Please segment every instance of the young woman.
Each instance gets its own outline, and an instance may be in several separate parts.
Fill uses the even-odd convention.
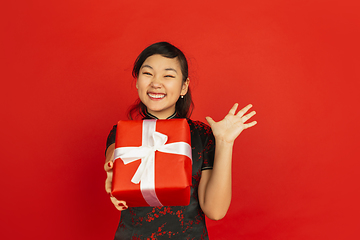
[[[189,87],[190,81],[188,77],[188,65],[184,54],[176,47],[166,42],[160,42],[149,46],[140,54],[134,64],[133,75],[136,80],[136,86],[140,100],[129,110],[130,119],[136,114],[140,114],[144,119],[153,118],[159,119],[186,118],[190,127],[193,163],[191,197],[189,206],[137,207],[129,208],[123,200],[114,198],[111,194],[112,172],[116,125],[112,129],[108,137],[107,144],[105,169],[107,176],[105,183],[106,192],[110,194],[110,198],[115,207],[122,212],[120,222],[114,239],[208,239],[204,213],[209,219],[218,220],[224,217],[229,207],[231,200],[231,176],[232,154],[234,142],[242,131],[255,125],[256,121],[246,123],[256,112],[247,113],[252,105],[247,106],[236,113],[238,103],[233,106],[223,120],[216,122],[210,117],[205,117],[210,126],[198,121],[193,121],[189,119],[191,113],[192,101]]]

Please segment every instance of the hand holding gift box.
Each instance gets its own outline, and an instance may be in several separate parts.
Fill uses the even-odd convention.
[[[157,120],[151,119],[152,120],[134,121],[119,121],[117,129],[114,158],[114,167],[112,191],[112,195],[118,199],[126,201],[127,205],[132,207],[149,206],[165,206],[188,205],[190,200],[191,174],[192,170],[190,130],[186,119]]]

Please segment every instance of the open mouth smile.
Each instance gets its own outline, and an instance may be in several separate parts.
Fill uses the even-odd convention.
[[[159,99],[161,99],[165,97],[166,95],[167,94],[159,93],[147,93],[150,98]]]

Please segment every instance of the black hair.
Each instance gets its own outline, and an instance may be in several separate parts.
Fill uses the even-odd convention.
[[[145,60],[149,57],[153,55],[158,54],[164,57],[171,58],[177,58],[180,64],[183,78],[182,80],[184,84],[188,78],[188,63],[186,58],[182,51],[173,45],[167,42],[158,42],[149,46],[142,51],[135,61],[132,72],[132,76],[137,79],[139,74],[140,69]],[[192,100],[190,88],[189,87],[187,92],[182,99],[180,97],[176,103],[175,110],[178,116],[182,118],[190,118],[194,105]],[[129,119],[133,119],[133,115],[140,115],[144,117],[146,114],[147,108],[138,98],[135,103],[129,108],[128,115]]]

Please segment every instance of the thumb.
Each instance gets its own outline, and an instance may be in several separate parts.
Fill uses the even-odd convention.
[[[109,161],[105,163],[104,168],[105,171],[108,172],[111,170],[112,170],[113,166],[113,162],[114,161],[110,160]]]
[[[211,128],[211,126],[216,122],[210,117],[209,116],[205,117],[205,118],[209,124]]]

